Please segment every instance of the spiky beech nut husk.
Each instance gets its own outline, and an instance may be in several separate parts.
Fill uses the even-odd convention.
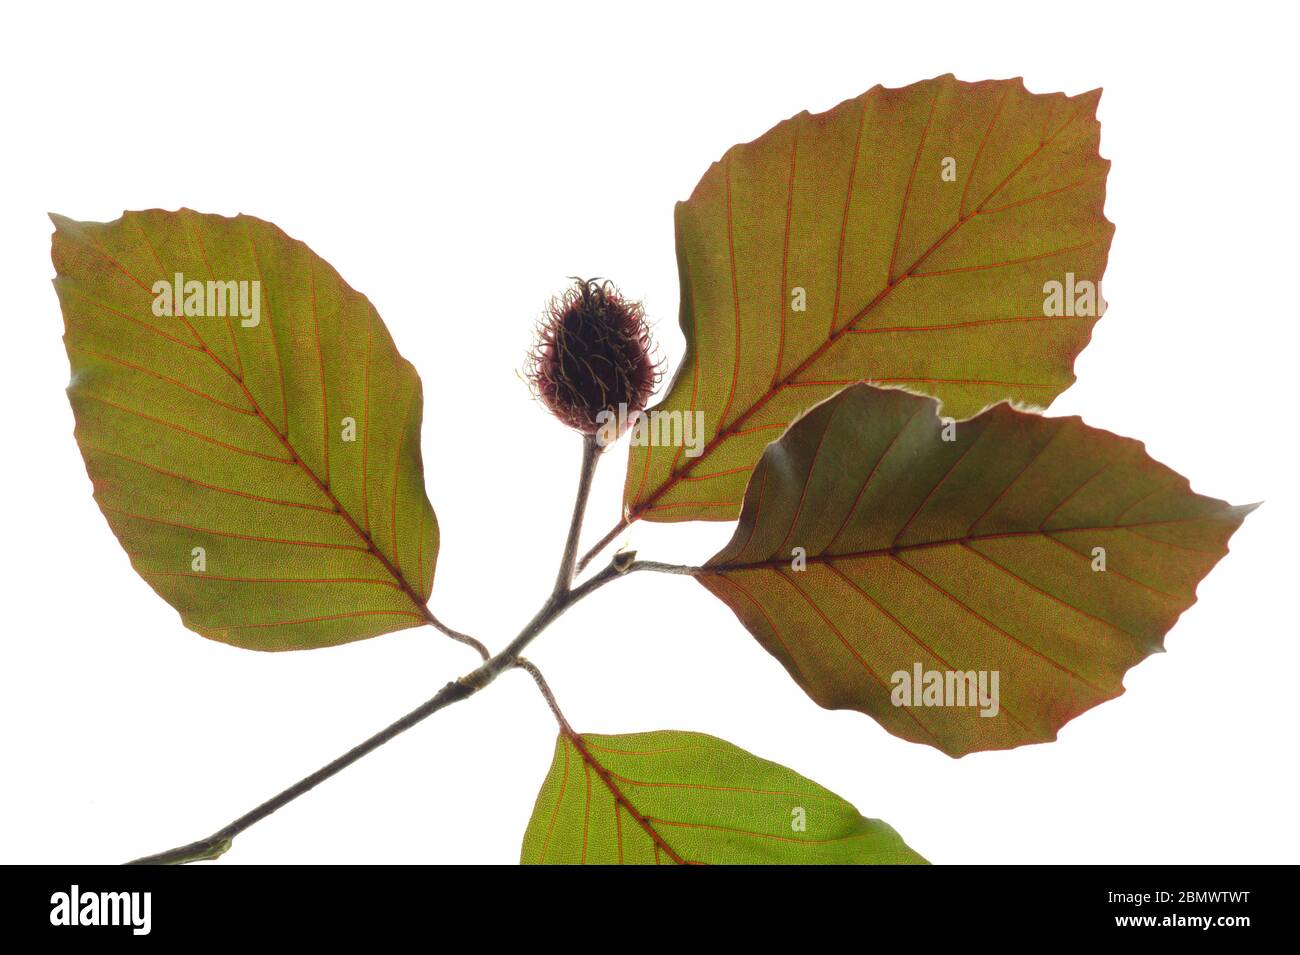
[[[605,444],[622,433],[644,409],[660,378],[660,368],[642,306],[624,298],[609,281],[576,279],[574,286],[551,300],[539,325],[526,373],[535,394],[561,422],[585,434],[597,435]]]

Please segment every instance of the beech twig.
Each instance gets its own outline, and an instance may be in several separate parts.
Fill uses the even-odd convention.
[[[215,859],[229,849],[235,837],[352,764],[445,707],[473,696],[508,669],[519,668],[533,676],[566,735],[575,737],[538,668],[520,656],[525,648],[546,628],[575,603],[611,581],[636,570],[664,570],[668,572],[690,572],[689,568],[666,570],[674,565],[613,559],[607,567],[575,587],[573,580],[580,531],[600,448],[594,436],[585,436],[578,492],[554,590],[536,614],[504,650],[493,656],[474,638],[448,628],[429,613],[429,623],[448,635],[478,648],[485,658],[481,666],[442,687],[432,698],[329,763],[238,818],[206,838],[159,853],[136,859],[131,864],[178,864]]]

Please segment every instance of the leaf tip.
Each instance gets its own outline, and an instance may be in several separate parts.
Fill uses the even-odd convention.
[[[70,231],[76,224],[75,220],[54,212],[47,212],[47,215],[54,226],[56,235],[61,232]]]
[[[1097,108],[1103,93],[1103,87],[1096,87],[1077,96],[1081,103],[1087,105],[1091,111],[1091,115],[1095,118]]]

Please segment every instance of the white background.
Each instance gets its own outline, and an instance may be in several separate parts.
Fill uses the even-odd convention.
[[[1105,282],[1110,308],[1053,411],[1146,441],[1152,455],[1190,477],[1196,490],[1239,503],[1263,500],[1158,655],[1127,675],[1128,693],[1067,725],[1057,743],[957,759],[890,737],[867,716],[815,707],[720,603],[689,579],[640,574],[604,589],[548,631],[532,650],[578,729],[608,733],[675,727],[709,732],[803,772],[893,825],[921,853],[938,863],[1297,862],[1295,738],[1300,657],[1296,620],[1297,159],[1294,36],[1284,5],[1235,3],[1213,13],[1188,4],[821,4],[793,3],[475,6],[472,13],[366,4],[22,5],[8,9],[0,66],[4,135],[0,251],[4,277],[3,403],[4,610],[0,660],[0,861],[114,862],[203,836],[411,708],[476,661],[473,653],[426,628],[311,653],[257,654],[200,639],[133,573],[95,506],[73,436],[45,211],[98,221],[150,206],[259,215],[305,240],[371,298],[425,381],[427,485],[443,531],[433,610],[499,648],[532,613],[551,584],[576,476],[579,442],[533,403],[517,374],[543,301],[573,274],[610,276],[646,303],[670,359],[681,355],[671,210],[722,151],[804,108],[821,111],[878,83],[897,86],[950,71],[967,80],[1023,75],[1032,92],[1104,89],[1102,154],[1112,159],[1106,215],[1118,225]],[[553,748],[553,724],[529,679],[511,673],[475,700],[447,710],[241,837],[222,862],[512,862]],[[639,525],[629,537],[644,558],[699,562],[730,536],[730,524]],[[602,461],[588,527],[593,539],[618,515],[625,451]]]

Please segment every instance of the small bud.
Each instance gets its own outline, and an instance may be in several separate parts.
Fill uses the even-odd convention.
[[[625,300],[612,283],[595,280],[575,280],[575,285],[550,303],[538,330],[526,372],[534,393],[561,422],[583,433],[617,437],[645,407],[660,378],[660,366],[653,356],[653,344],[641,304]]]

